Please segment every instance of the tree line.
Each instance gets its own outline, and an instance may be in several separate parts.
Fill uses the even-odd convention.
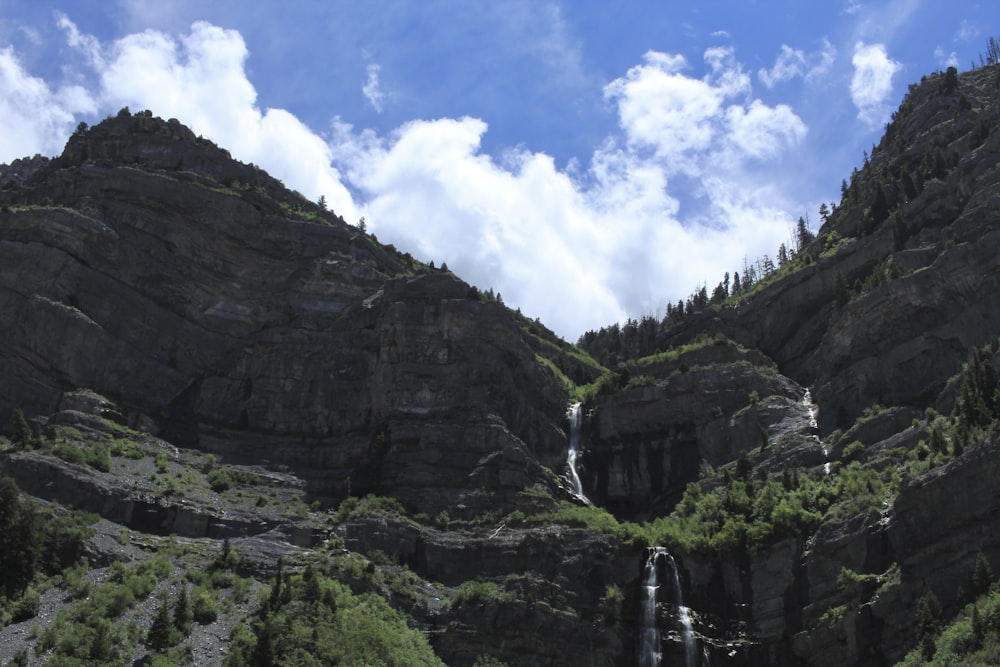
[[[659,352],[663,333],[687,317],[702,311],[711,306],[721,306],[732,300],[738,300],[752,292],[755,286],[772,277],[782,268],[799,258],[808,258],[806,250],[816,238],[804,218],[800,217],[796,223],[792,242],[780,244],[774,259],[765,254],[750,262],[744,260],[743,265],[731,273],[727,271],[710,293],[706,284],[702,284],[685,299],[666,303],[664,318],[648,315],[637,319],[629,318],[624,324],[614,323],[596,330],[590,330],[581,335],[576,344],[605,366],[612,366],[627,359],[643,357]],[[825,224],[832,209],[824,203],[820,208],[820,216]]]

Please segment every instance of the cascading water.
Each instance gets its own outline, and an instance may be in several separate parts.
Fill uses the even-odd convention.
[[[645,566],[643,581],[640,621],[639,656],[638,667],[661,667],[661,649],[659,633],[656,624],[656,611],[658,583],[658,576],[657,559],[666,553],[665,549],[661,547],[651,548]]]
[[[682,591],[679,576],[678,569],[672,555],[667,553],[673,575],[672,578],[673,582],[674,594],[677,601],[678,615],[681,626],[685,660],[685,667],[695,667],[696,653],[697,649],[693,633],[692,622],[689,608],[683,604]]]
[[[809,426],[813,433],[818,432],[818,423],[816,417],[815,405],[813,404],[810,390],[806,388],[802,402],[806,409],[809,416]],[[832,470],[832,465],[829,460],[829,452],[825,445],[822,448],[822,452],[826,460],[824,464],[824,473],[829,476]]]
[[[671,571],[673,594],[676,601],[678,618],[681,626],[681,635],[684,651],[684,667],[695,667],[697,656],[697,649],[690,611],[684,604],[678,569],[672,555],[663,547],[650,548],[644,571],[640,623],[639,667],[660,667],[662,656],[660,637],[656,624],[656,615],[657,595],[659,587],[659,567],[658,562],[662,559],[668,563]]]
[[[583,491],[582,483],[577,470],[577,461],[580,451],[580,435],[582,423],[582,412],[580,403],[574,403],[569,406],[567,413],[570,429],[567,457],[567,461],[569,472],[569,478],[572,484],[574,494],[588,505],[592,504]]]

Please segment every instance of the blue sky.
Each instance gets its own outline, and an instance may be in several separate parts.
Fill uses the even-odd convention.
[[[773,257],[798,217],[807,215],[815,229],[819,204],[839,200],[840,184],[875,142],[910,83],[950,65],[966,70],[1000,29],[992,3],[907,0],[634,2],[518,0],[384,0],[307,2],[82,0],[0,0],[0,162],[35,153],[57,155],[78,121],[96,122],[124,106],[178,119],[247,162],[255,162],[312,199],[322,194],[350,223],[364,216],[370,232],[425,261],[443,262],[467,281],[496,292],[570,341],[587,329],[665,311],[664,307],[765,253]]]

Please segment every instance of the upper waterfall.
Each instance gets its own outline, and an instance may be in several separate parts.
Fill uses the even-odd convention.
[[[592,503],[585,493],[577,469],[577,461],[580,451],[580,435],[582,423],[582,414],[581,403],[574,403],[569,406],[567,413],[570,429],[567,453],[567,461],[569,473],[569,478],[572,484],[574,494],[589,505]]]

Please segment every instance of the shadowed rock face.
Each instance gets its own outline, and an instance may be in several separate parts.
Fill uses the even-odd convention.
[[[7,314],[0,326],[0,413],[19,407],[31,416],[52,414],[65,390],[86,386],[117,400],[134,424],[143,423],[178,446],[196,446],[233,458],[302,469],[317,496],[388,490],[418,510],[432,512],[461,503],[466,492],[484,487],[514,493],[542,477],[538,460],[559,460],[565,392],[536,360],[508,311],[498,304],[469,298],[469,287],[449,274],[424,268],[291,192],[255,167],[233,162],[226,153],[175,122],[125,114],[72,137],[63,155],[33,172],[23,187],[9,186],[0,218],[0,309]]]

